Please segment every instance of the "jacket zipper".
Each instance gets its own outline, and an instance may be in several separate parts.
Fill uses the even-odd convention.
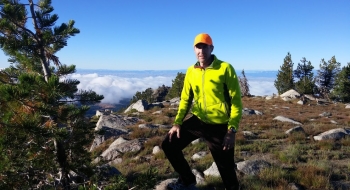
[[[202,91],[203,99],[204,113],[205,121],[207,121],[207,109],[206,104],[205,89],[205,77],[206,69],[203,69],[202,74]]]

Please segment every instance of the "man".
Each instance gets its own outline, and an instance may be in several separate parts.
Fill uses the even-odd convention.
[[[234,155],[235,135],[241,118],[242,102],[238,78],[232,65],[218,59],[212,52],[214,48],[211,37],[207,34],[202,33],[196,36],[194,42],[194,51],[198,61],[195,65],[190,66],[187,70],[181,95],[181,99],[177,115],[173,125],[162,143],[162,148],[166,156],[176,172],[179,174],[179,179],[174,183],[168,184],[168,189],[195,189],[196,179],[183,155],[182,150],[195,139],[202,138],[206,141],[215,162],[217,166],[226,189],[239,189],[238,181],[235,171]],[[192,115],[188,120],[183,121],[191,107],[193,100]]]

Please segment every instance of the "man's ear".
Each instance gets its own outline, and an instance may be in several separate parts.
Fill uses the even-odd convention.
[[[213,52],[214,48],[213,44],[211,47],[211,52]]]

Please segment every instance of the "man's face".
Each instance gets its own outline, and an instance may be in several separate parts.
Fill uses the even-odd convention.
[[[211,54],[213,50],[213,46],[212,45],[208,45],[203,43],[198,43],[198,44],[194,46],[194,50],[197,58],[200,63],[208,63],[208,62],[210,59]]]

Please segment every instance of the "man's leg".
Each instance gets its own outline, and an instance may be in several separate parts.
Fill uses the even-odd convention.
[[[223,150],[223,139],[227,132],[227,125],[217,125],[213,126],[209,126],[207,133],[211,136],[207,136],[206,140],[207,140],[210,151],[217,166],[223,182],[226,189],[229,190],[238,190],[239,188],[239,183],[236,174],[235,170],[234,155],[234,148],[232,148],[228,150]]]
[[[189,144],[194,140],[199,137],[193,133],[196,133],[190,129],[200,125],[200,121],[196,116],[192,116],[192,117],[182,123],[180,131],[180,138],[177,138],[176,133],[172,137],[171,142],[169,142],[169,137],[168,133],[162,143],[162,148],[166,156],[176,172],[179,174],[180,178],[185,185],[189,185],[197,181],[188,163],[184,157],[182,150]]]

